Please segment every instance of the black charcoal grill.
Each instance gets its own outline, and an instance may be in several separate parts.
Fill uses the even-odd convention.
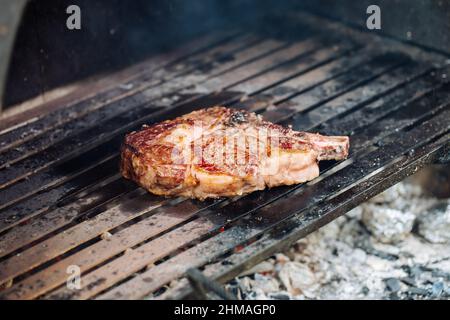
[[[431,163],[448,161],[450,128],[450,69],[443,54],[355,29],[310,13],[297,11],[289,13],[274,13],[255,20],[267,22],[262,30],[257,23],[211,30],[176,48],[160,54],[108,77],[107,86],[82,87],[69,95],[46,103],[41,108],[52,111],[1,131],[0,138],[0,283],[4,283],[0,295],[1,299],[71,299],[184,298],[194,296],[191,284],[206,278],[223,283]],[[320,177],[306,184],[276,188],[240,197],[203,202],[183,199],[168,199],[151,195],[119,176],[118,169],[118,152],[124,134],[143,125],[175,117],[193,110],[218,104],[255,111],[271,121],[293,126],[295,130],[316,131],[330,135],[350,135],[351,143],[350,158],[344,162],[322,162]],[[78,291],[67,287],[68,270],[72,265],[81,269],[82,288]],[[185,276],[190,268],[191,285]]]

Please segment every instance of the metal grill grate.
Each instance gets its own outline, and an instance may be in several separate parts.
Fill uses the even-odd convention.
[[[281,30],[214,32],[170,53],[149,60],[139,66],[127,70],[117,78],[117,85],[88,97],[80,91],[71,103],[31,122],[0,134],[0,280],[7,288],[0,291],[0,298],[71,298],[140,298],[148,296],[163,298],[184,297],[190,293],[190,286],[184,277],[186,270],[192,267],[203,268],[206,275],[222,282],[330,221],[448,152],[450,125],[450,85],[448,81],[449,67],[439,67],[442,58],[414,48],[350,30],[337,24],[306,15],[284,18]],[[196,109],[221,104],[259,112],[269,121],[292,125],[295,130],[318,131],[324,134],[351,135],[350,159],[339,163],[321,162],[321,176],[306,184],[271,189],[241,197],[202,202],[153,196],[118,175],[118,150],[124,134],[145,124],[168,119]],[[78,265],[82,271],[82,290],[71,290],[66,287],[67,267]],[[178,283],[168,289],[167,284],[178,279]]]

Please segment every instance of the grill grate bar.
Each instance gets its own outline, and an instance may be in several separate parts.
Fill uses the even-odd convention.
[[[9,241],[12,243],[16,244],[16,246],[14,246],[14,249],[16,249],[18,245],[22,243],[23,240],[17,239],[17,241]],[[70,206],[69,208],[64,208],[60,210],[66,210],[71,211],[73,210],[69,210]],[[62,219],[62,221],[71,220],[73,219]],[[271,119],[270,114],[268,117],[267,115],[265,116],[269,119]],[[64,216],[60,213],[58,213],[58,216]],[[57,229],[56,228],[56,227],[52,227],[51,230]],[[42,231],[44,231],[46,230],[41,227]],[[51,219],[52,223],[54,220],[55,219]],[[27,232],[27,234],[30,234],[30,232]],[[75,207],[78,205],[74,204]],[[36,232],[33,233],[36,234]],[[39,232],[38,233],[39,235]]]
[[[0,195],[6,202],[1,204],[0,237],[0,283],[13,278],[17,283],[0,293],[0,298],[75,298],[140,297],[150,294],[172,280],[182,277],[187,267],[200,267],[218,260],[239,259],[240,254],[228,256],[237,246],[255,241],[264,244],[250,260],[259,259],[276,246],[309,232],[362,201],[365,195],[380,191],[391,182],[384,174],[400,163],[401,175],[411,172],[409,164],[422,159],[421,147],[432,155],[443,143],[430,150],[431,143],[449,132],[449,84],[440,77],[447,69],[431,71],[430,63],[404,51],[372,44],[364,36],[344,43],[342,33],[310,32],[318,28],[307,19],[309,25],[298,39],[267,40],[247,33],[237,33],[218,45],[211,46],[200,54],[182,58],[180,62],[154,73],[148,83],[141,82],[135,93],[103,105],[85,117],[94,119],[110,108],[118,111],[100,122],[102,127],[76,127],[83,115],[75,114],[73,119],[55,126],[66,132],[52,138],[42,131],[34,137],[26,135],[23,147],[41,140],[41,145],[23,155],[0,148],[7,157],[0,164],[12,163],[10,170],[0,170],[0,180],[3,184]],[[115,168],[122,134],[148,121],[158,121],[174,117],[200,107],[201,101],[213,103],[214,99],[261,113],[268,120],[293,125],[294,129],[307,129],[330,133],[351,135],[351,159],[338,163],[325,162],[321,164],[321,177],[303,185],[277,188],[231,199],[202,202],[177,199],[171,201],[147,194],[133,184],[120,179]],[[72,292],[65,288],[65,270],[69,264],[82,265],[84,287],[79,291]],[[169,109],[156,111],[158,104],[139,106],[144,102],[184,95],[186,100]],[[246,100],[237,102],[243,94],[231,92],[198,96],[195,91],[219,91],[226,87],[245,91]],[[236,271],[232,267],[218,270],[212,275],[224,280]],[[120,112],[128,102],[130,116]],[[0,142],[5,137],[24,126],[0,135]],[[14,211],[21,208],[29,209],[15,217]],[[236,60],[227,62],[227,55],[231,52]],[[109,238],[100,237],[106,230],[113,235]],[[348,197],[349,190],[357,191],[355,197]],[[236,260],[238,266],[245,264],[245,260]],[[266,52],[257,52],[256,48],[267,48]],[[268,97],[256,95],[261,93],[273,95]],[[196,83],[191,89],[185,83]],[[77,140],[84,143],[74,147]]]
[[[123,112],[128,112],[150,102],[158,103],[162,99],[170,99],[176,103],[184,98],[176,93],[167,98],[166,94],[173,93],[176,88],[169,80],[182,76],[174,70],[173,74],[162,77],[168,78],[151,88],[151,96],[148,91],[136,93],[123,99],[113,101],[103,107],[91,112],[84,111],[83,115],[76,118],[69,122],[65,122],[64,125],[43,133],[37,137],[28,140],[20,145],[10,149],[4,150],[1,154],[0,169],[13,164],[18,161],[33,155],[44,150],[55,143],[94,126],[99,126],[99,124]],[[211,50],[207,55],[213,57],[219,61],[223,55],[232,55],[233,51],[227,52],[217,56],[217,50]],[[228,43],[233,46],[225,46],[218,47],[222,51],[230,50],[238,45],[242,45],[240,41]],[[205,61],[201,63],[197,60],[198,66],[193,66],[190,71],[192,72],[198,68],[202,68],[206,65],[214,63]],[[222,69],[235,62],[231,61],[229,62],[220,64],[216,69]],[[260,52],[268,49],[266,43],[264,48],[250,47],[252,50],[256,49]],[[155,106],[150,106],[152,112],[156,112],[160,111],[161,107]],[[209,73],[204,71],[200,77],[204,77]],[[239,38],[236,40],[247,40]],[[181,86],[182,81],[179,81]]]
[[[8,252],[15,249],[18,245],[22,245],[24,241],[29,241],[33,239],[38,237],[38,235],[46,231],[44,227],[45,223],[37,221],[38,227],[34,228],[34,232],[26,232],[30,236],[21,239],[20,236],[16,238],[12,237],[10,241],[6,241],[4,236],[1,242],[0,247],[3,246],[2,250],[0,250],[0,254],[3,255]],[[66,223],[72,221],[74,212],[74,210],[66,210],[69,208],[59,208],[60,213],[56,212],[53,212],[53,218],[49,219],[52,231],[56,229],[55,225],[57,221],[65,222]],[[202,99],[203,101],[202,105],[206,106],[210,106],[215,105],[219,103],[225,103],[231,99],[235,99],[240,96],[233,93],[224,93],[222,94]],[[78,203],[73,203],[74,208],[78,207]],[[83,204],[87,201],[84,199],[79,202]],[[189,104],[187,104],[183,107],[189,108]],[[93,196],[94,200],[98,198],[98,196]],[[17,232],[20,233],[20,227],[18,230],[16,227]],[[106,196],[111,193],[107,192],[105,194]],[[76,213],[79,213],[79,210],[75,210]],[[192,105],[196,106],[195,101]],[[8,234],[5,235],[8,237]]]
[[[29,220],[24,224],[18,226],[1,235],[0,252],[0,262],[7,255],[21,248],[34,243],[57,230],[67,229],[70,226],[77,225],[79,221],[96,215],[96,213],[105,211],[111,207],[117,206],[132,194],[138,187],[118,177],[114,177],[112,182],[97,185],[98,191],[95,191],[79,200],[74,201],[67,205],[55,208],[38,219]],[[22,236],[25,234],[29,235],[26,237]]]
[[[93,168],[87,167],[77,176],[63,184],[47,191],[40,192],[36,196],[21,201],[18,199],[18,203],[2,210],[0,217],[0,234],[6,230],[25,221],[25,219],[31,218],[52,208],[60,204],[60,201],[82,189],[87,187],[109,177],[111,173],[117,170],[118,157],[114,157],[111,162],[107,160],[96,164]]]
[[[23,192],[20,193],[23,194]]]
[[[174,278],[182,276],[188,267],[197,267],[225,253],[257,236],[262,232],[282,223],[281,221],[312,207],[319,201],[324,201],[340,188],[344,188],[347,181],[352,183],[387,164],[386,162],[391,161],[396,155],[404,153],[417,146],[417,135],[422,135],[424,130],[433,130],[433,137],[444,134],[450,130],[450,124],[441,118],[437,117],[415,128],[404,142],[400,148],[396,142],[383,148],[370,153],[365,157],[350,165],[329,178],[337,180],[342,184],[337,189],[336,184],[330,184],[326,178],[311,186],[315,190],[302,194],[288,197],[277,201],[275,210],[269,205],[258,211],[258,215],[249,218],[247,222],[242,222],[208,240],[205,241],[150,269],[139,276],[119,285],[99,298],[140,298],[151,293]],[[377,158],[381,160],[375,166],[372,161]],[[450,110],[441,116],[450,116]]]
[[[83,112],[91,112],[97,108],[102,107],[113,99],[118,99],[124,95],[136,93],[126,89],[130,86],[136,87],[141,83],[151,80],[152,75],[157,71],[174,65],[178,65],[193,55],[200,55],[210,48],[231,40],[238,36],[240,32],[234,30],[209,34],[191,42],[170,53],[165,53],[127,70],[125,78],[119,77],[118,82],[121,84],[103,92],[97,92],[92,96],[87,97],[82,92],[80,97],[81,101],[75,101],[74,105],[69,105],[62,109],[59,109],[43,116],[30,123],[25,123],[17,128],[0,133],[0,151],[14,146],[54,128],[83,114]]]
[[[20,202],[16,205],[10,207],[2,212],[0,216],[0,233],[20,223],[24,222],[24,220],[35,216],[57,206],[62,206],[68,203],[67,201],[71,198],[73,202],[80,197],[79,194],[84,190],[89,189],[94,191],[93,186],[98,186],[103,179],[109,179],[113,176],[117,176],[117,165],[119,161],[119,157],[115,156],[102,162],[95,164],[93,168],[85,168],[82,172],[80,176],[76,176],[73,180],[69,180],[65,183],[50,190],[38,193],[35,197],[30,198]],[[256,111],[267,107],[271,99],[264,97],[254,97],[243,102],[238,103],[236,107],[247,109],[250,111]]]
[[[194,53],[175,63],[170,63],[155,70],[149,69],[143,76],[137,77],[134,81],[119,85],[117,90],[126,91],[125,95],[116,92],[117,88],[107,92],[107,97],[97,97],[93,100],[82,101],[82,106],[77,105],[75,110],[67,108],[55,112],[40,120],[47,123],[40,123],[38,127],[31,127],[37,123],[27,126],[33,135],[28,137],[25,132],[20,132],[20,137],[16,134],[14,138],[6,138],[14,141],[15,144],[26,141],[47,131],[70,120],[80,120],[79,117],[100,111],[99,119],[104,119],[105,115],[101,114],[102,109],[98,105],[97,100],[102,100],[102,107],[108,106],[108,115],[114,114],[115,108],[122,108],[126,106],[128,110],[133,106],[138,106],[149,102],[150,92],[153,97],[162,96],[161,92],[173,91],[182,87],[174,87],[173,83],[166,84],[168,80],[179,78],[176,82],[183,86],[186,80],[206,81],[204,79],[213,77],[218,74],[226,73],[246,64],[262,58],[288,46],[289,43],[272,40],[264,40],[259,36],[252,34],[235,34],[231,36],[229,31],[227,37]],[[7,147],[7,143],[1,140],[2,136],[0,134],[1,152]],[[69,134],[71,129],[70,125],[62,133]],[[314,37],[315,33],[302,36]],[[64,121],[56,122],[55,116]],[[133,90],[123,89],[131,86]],[[80,121],[73,124],[80,125]],[[57,113],[62,112],[63,116]],[[193,42],[198,45],[198,41]],[[154,81],[149,83],[150,79]],[[45,130],[42,132],[38,129]]]
[[[30,184],[29,183],[25,184],[29,186]],[[23,192],[20,193],[23,194]],[[35,190],[34,188],[33,190]]]
[[[319,203],[315,211],[302,216],[296,216],[286,221],[276,229],[265,233],[257,240],[230,256],[226,256],[213,264],[207,265],[204,272],[206,276],[217,281],[225,282],[237,276],[251,265],[257,264],[265,258],[291,245],[296,241],[348,211],[352,209],[359,203],[378,194],[380,189],[383,190],[415,172],[431,162],[441,154],[443,150],[442,141],[450,139],[450,135],[445,137],[438,143],[431,144],[415,150],[389,166],[366,181],[356,185],[332,199]],[[158,299],[184,299],[192,295],[192,289],[184,278],[173,288],[162,294]],[[324,214],[319,214],[320,209]]]
[[[304,130],[310,130],[318,125],[339,115],[360,107],[366,103],[372,101],[367,99],[363,100],[365,96],[372,96],[373,100],[380,95],[384,96],[394,89],[407,83],[402,76],[406,75],[415,77],[421,75],[430,70],[428,66],[415,66],[407,65],[403,67],[395,66],[388,69],[390,72],[377,73],[372,77],[371,82],[358,82],[350,87],[357,89],[356,92],[362,92],[360,100],[354,100],[349,104],[346,95],[354,95],[355,91],[343,90],[343,94],[333,100],[329,100],[326,104],[321,104],[319,109],[317,106],[293,115],[296,128]],[[359,103],[362,99],[363,101]]]
[[[280,104],[283,100],[287,100],[287,98],[296,95],[300,95],[331,80],[347,73],[375,58],[377,51],[372,48],[356,46],[353,50],[350,50],[342,55],[331,61],[314,68],[306,68],[303,70],[272,84],[270,87],[265,87],[259,90],[254,91],[251,95],[263,92],[274,97],[276,104]]]
[[[148,105],[139,109],[122,113],[117,116],[102,123],[102,127],[94,127],[83,131],[77,135],[63,140],[49,147],[43,152],[15,163],[15,165],[0,170],[0,188],[3,188],[40,170],[74,156],[87,149],[106,142],[108,138],[114,137],[132,129],[140,123],[145,123],[144,119],[155,119],[160,118],[162,113],[166,117],[173,117],[174,115],[168,111],[155,112],[153,105]],[[256,63],[245,64],[242,72],[246,74],[254,72],[249,70],[256,70],[263,65],[277,64],[278,59],[288,59],[302,50],[306,50],[312,45],[308,41],[298,43],[278,52],[277,55],[257,60]],[[215,85],[214,90],[220,89],[223,85],[222,80],[219,83],[209,82]],[[120,127],[119,123],[129,123],[124,127]],[[231,74],[235,77],[236,70]],[[73,146],[82,146],[82,148],[78,147],[74,149]],[[100,134],[102,139],[97,138]],[[176,111],[181,108],[175,108]]]
[[[248,214],[249,210],[255,210],[257,203],[249,202],[249,199],[245,199],[244,205],[238,207],[234,204],[231,205],[231,208],[225,209],[226,207],[220,210],[224,212],[222,216],[215,218],[215,224],[211,225],[210,219],[213,212],[208,212],[207,218],[203,218],[202,223],[198,222],[202,220],[196,220],[174,231],[178,234],[183,235],[189,233],[195,239],[196,237],[203,236],[209,233],[213,230],[223,227],[223,224],[227,222],[224,218],[229,219],[237,214],[232,212],[246,212],[244,216]],[[146,260],[136,266],[131,273],[135,272],[147,264],[152,263]],[[150,243],[145,247],[145,251],[142,247],[142,252],[152,252],[152,247],[157,247],[154,243]],[[130,235],[137,236],[135,235],[139,233],[135,233],[132,226],[130,230],[124,229],[124,234],[128,233],[130,237]],[[184,238],[180,236],[182,243],[187,244],[193,238]],[[181,245],[174,243],[175,237],[171,232],[171,243],[176,247]],[[167,216],[164,211],[161,219],[158,223],[160,224],[164,222],[164,220]],[[273,200],[274,195],[269,193],[267,202]],[[352,152],[356,153],[362,149],[363,149],[364,145],[360,145],[358,149]],[[166,244],[163,247],[167,250],[174,248]],[[118,258],[115,263],[119,265],[124,264]],[[259,196],[258,201],[261,206],[264,202]],[[48,278],[48,276],[43,277],[39,275],[38,274],[37,279]],[[95,283],[100,276],[97,275],[92,282]],[[131,256],[127,256],[122,259],[126,260],[131,259]],[[162,252],[159,256],[155,256],[158,258],[165,256]],[[122,270],[122,273],[116,271],[117,274],[122,274],[127,270]],[[60,283],[64,281],[64,278],[59,278]],[[105,272],[109,272],[111,267],[110,265],[109,270],[107,267]],[[107,281],[113,281],[115,277],[110,277],[111,279]],[[187,220],[192,217],[189,215],[185,218]],[[202,228],[192,226],[202,225]],[[89,281],[89,277],[84,279],[84,281]],[[129,265],[127,271],[133,266]],[[165,251],[166,256],[170,251]],[[408,106],[408,110],[410,110],[412,106]],[[145,226],[145,222],[143,220],[142,224]],[[55,267],[60,268],[60,266],[58,265]],[[378,134],[382,134],[381,130]],[[237,218],[241,217],[240,214]],[[282,190],[281,188],[276,190]],[[242,207],[245,207],[244,211]],[[178,224],[181,221],[177,221]],[[102,284],[106,286],[106,283]],[[96,288],[102,288],[101,286]],[[146,239],[144,238],[142,241]],[[251,197],[252,195],[248,196]]]
[[[95,138],[97,133],[96,128],[83,132],[83,134],[63,143],[56,144],[51,147],[37,159],[31,158],[24,160],[12,167],[4,169],[0,172],[0,179],[9,181],[3,184],[3,187],[8,186],[20,179],[24,178],[41,170],[52,165],[60,164],[64,159],[69,160],[69,156],[72,157],[82,154],[82,159],[89,163],[96,161],[101,161],[103,157],[108,157],[117,153],[121,143],[123,133],[134,129],[138,129],[140,125],[152,119],[152,121],[160,121],[167,116],[164,110],[156,114],[147,114],[145,109],[141,109],[137,114],[134,113],[124,114],[120,117],[113,119],[106,125],[102,128],[111,130],[108,135],[103,134],[100,138]],[[219,104],[227,104],[241,97],[242,93],[230,92],[215,94],[200,97],[181,104],[174,107],[178,113],[189,112],[201,105],[208,106]],[[34,163],[38,167],[31,171],[28,166]],[[123,123],[127,123],[126,127],[114,127]],[[75,167],[79,167],[79,161],[75,161]],[[0,194],[4,192],[0,188]],[[67,162],[61,164],[64,166]],[[59,154],[60,158],[56,158]],[[25,183],[29,184],[29,180]],[[5,197],[8,201],[12,201]]]
[[[103,196],[112,195],[114,196],[114,192],[129,193],[130,189],[129,187],[122,190],[116,186],[124,183],[122,179],[117,181],[113,181],[109,191],[102,189],[100,195],[90,194],[88,198],[81,201],[72,203],[67,206],[58,208],[50,213],[45,215],[45,221],[38,220],[33,223],[18,227],[14,229],[9,233],[2,237],[0,248],[2,255],[6,254],[36,239],[45,234],[60,228],[65,224],[72,224],[76,217],[78,220],[80,216],[88,214],[79,208],[82,206],[92,206],[92,203],[87,203],[88,201],[101,202],[100,198]],[[132,202],[146,201],[148,196],[144,195],[133,199]],[[137,212],[127,212],[127,214],[139,214],[141,208],[137,208]],[[43,244],[47,247],[55,248],[59,245]],[[20,234],[32,235],[24,239]],[[61,241],[61,248],[68,249]],[[47,252],[45,259],[49,259],[50,252]],[[101,214],[108,216],[108,211]],[[83,228],[83,225],[78,225],[78,228]],[[112,211],[116,210],[116,207],[109,210]],[[88,233],[86,240],[91,236]],[[164,223],[163,219],[158,223]],[[48,242],[54,242],[51,238]],[[21,256],[27,255],[24,252]],[[163,201],[160,205],[164,205]],[[32,260],[34,258],[26,258]],[[245,106],[245,103],[240,105]],[[129,186],[129,183],[124,184]],[[105,207],[103,202],[102,207]]]
[[[320,110],[323,108],[335,115],[346,112],[358,107],[362,103],[370,103],[368,97],[375,99],[386,94],[396,86],[405,84],[405,71],[417,76],[424,72],[425,66],[413,67],[406,65],[402,68],[398,65],[393,65],[391,68],[375,74],[369,74],[367,78],[363,75],[359,75],[362,79],[355,82],[341,84],[336,78],[333,82],[324,84],[325,89],[314,89],[303,94],[304,102],[299,106],[300,101],[302,100],[300,95],[287,102],[291,107],[281,109],[281,111],[276,110],[272,111],[278,114],[276,118],[283,122],[290,121],[293,116],[296,120],[306,122],[302,125],[297,127],[305,130],[314,126],[314,121],[308,120],[315,116],[320,122]],[[320,98],[326,95],[325,99]]]
[[[96,149],[94,153],[97,155],[101,154],[102,153],[98,151],[105,149],[106,149],[106,152],[112,148],[111,144],[110,146],[109,144],[108,147],[101,147],[99,148],[100,150]],[[32,185],[32,181],[29,180],[25,182],[27,183],[22,183],[26,186],[30,186]],[[5,192],[8,194],[8,192],[14,194],[14,187],[13,190],[9,190]],[[21,190],[22,191],[17,193],[20,194],[21,197],[23,197],[25,193]],[[39,181],[38,185],[41,186],[45,185],[46,184],[42,183]],[[30,189],[34,191],[40,190],[35,187],[33,188]],[[94,159],[89,159],[90,162],[95,161]],[[78,161],[73,161],[77,163],[81,160],[79,159],[76,160]],[[8,196],[6,195],[5,194],[5,198],[8,199]],[[2,191],[0,191],[0,193],[1,195]],[[7,203],[9,204],[10,203],[6,202]]]
[[[310,40],[315,43],[310,51],[305,52],[292,58],[288,58],[278,65],[265,69],[261,68],[261,71],[254,75],[249,77],[233,77],[230,73],[232,83],[224,82],[223,88],[227,90],[250,92],[262,92],[265,88],[273,86],[290,78],[294,75],[300,75],[306,71],[315,69],[336,59],[350,52],[359,48],[356,44],[317,39]],[[295,46],[292,46],[293,52],[297,51]]]
[[[343,133],[340,128],[353,127],[346,133],[351,135],[357,130],[359,130],[372,122],[383,118],[403,107],[431,94],[449,81],[441,77],[442,74],[450,71],[449,67],[439,70],[432,70],[420,75],[413,77],[402,86],[396,87],[394,91],[388,93],[384,97],[373,102],[365,105],[355,111],[355,108],[350,109],[351,114],[344,113],[328,122],[324,125],[320,125],[316,129],[327,134],[332,135],[339,133]]]
[[[372,161],[377,158],[382,159],[383,155],[388,161],[395,157],[396,153],[392,152],[386,153],[386,152],[391,150],[382,149],[384,150],[378,150],[377,154],[372,153],[364,158],[357,161],[358,164],[351,165],[348,170],[353,169],[351,173],[348,176],[353,178],[349,181],[356,181],[358,176],[358,171],[360,176],[363,176],[369,172],[360,172],[360,168],[365,166],[360,164],[366,162]],[[322,194],[327,195],[333,194],[334,190],[329,190],[331,185],[331,188],[338,186],[340,181],[347,181],[339,174],[337,175],[333,175],[335,181],[326,181],[322,180],[317,184],[310,187]],[[255,218],[250,220],[253,221],[254,225],[249,225],[248,223],[238,231],[242,231],[242,236],[237,233],[233,233],[231,237],[234,239],[238,239],[241,241],[246,238],[246,232],[255,232],[258,228],[258,226],[264,225],[264,219]],[[291,197],[286,198],[286,205],[292,207],[298,208],[299,203],[303,204],[314,201],[324,200],[320,197],[315,197],[313,191],[310,189],[304,197],[295,202],[296,199]],[[280,210],[282,207],[279,200],[272,205],[276,207],[276,210],[272,210],[266,209],[266,211],[262,210],[258,210],[258,218],[261,214],[261,211],[266,213],[266,215],[270,216],[266,220],[278,221],[280,218]],[[445,123],[445,121],[438,117],[433,123],[428,123],[428,127],[438,130],[448,131],[448,124]],[[223,240],[216,237],[213,241],[221,243],[221,246],[228,243],[228,242],[233,243],[239,240],[235,240],[233,242],[229,239]],[[382,167],[382,161],[380,160],[375,167],[371,166],[368,166],[368,170],[374,170],[377,168]],[[419,129],[415,129],[415,134],[420,136],[425,125],[419,127]],[[405,143],[404,144],[405,148],[401,151],[407,151],[411,146]],[[410,143],[416,141],[417,137],[412,138],[407,140]],[[445,119],[446,116],[448,116],[448,110],[447,112],[441,116]],[[397,147],[396,143],[391,144],[391,148]],[[167,262],[171,264],[177,265],[174,261]],[[397,135],[398,136],[403,134],[401,133],[395,133],[394,136]],[[208,254],[208,258],[212,258],[210,254]],[[171,274],[171,269],[169,269],[169,274]],[[213,249],[209,245],[208,248]],[[196,246],[194,250],[198,250]],[[149,273],[150,279],[152,277]],[[138,278],[135,282],[140,280]],[[342,169],[346,171],[346,168]],[[269,206],[264,208],[270,208]],[[276,217],[272,216],[276,214]],[[314,200],[309,200],[312,198]],[[219,237],[222,235],[220,233]],[[133,290],[137,288],[133,288]]]

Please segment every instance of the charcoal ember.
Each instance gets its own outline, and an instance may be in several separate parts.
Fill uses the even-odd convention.
[[[270,299],[277,300],[292,300],[293,298],[288,292],[284,291],[279,291],[281,292],[270,293],[268,296]]]
[[[238,300],[242,300],[242,294],[240,289],[239,288],[239,280],[236,278],[232,279],[225,285],[225,290],[230,293],[238,299]]]
[[[225,285],[225,289],[232,294],[239,300],[241,300],[247,298],[249,292],[251,292],[250,281],[251,280],[247,277],[242,277],[244,278],[236,278],[232,279],[229,283]]]
[[[449,286],[446,288],[445,289],[443,293],[443,297],[450,298],[450,286]]]
[[[408,289],[406,293],[407,293],[407,295],[411,297],[416,298],[415,296],[419,296],[424,297],[428,295],[429,294],[428,290],[422,288],[412,287]]]
[[[419,216],[417,226],[418,224],[418,233],[428,241],[432,243],[450,243],[450,204],[447,200],[436,205],[429,209],[427,213]]]
[[[432,285],[431,292],[432,297],[437,298],[439,298],[444,292],[445,287],[443,282],[437,282]]]
[[[245,294],[243,294],[243,299],[248,300],[256,300],[257,298],[257,293],[255,291],[251,291]]]
[[[411,265],[413,266],[402,266],[403,269],[409,274],[411,278],[415,279],[420,278],[424,271],[420,266],[416,265]]]
[[[416,282],[414,278],[410,277],[404,277],[400,279],[401,281],[407,285],[412,287],[416,286]]]
[[[248,300],[270,300],[270,299],[266,293],[260,289],[257,288],[252,291],[248,292],[245,296],[245,299]]]
[[[287,250],[274,255],[268,260],[274,267],[274,272],[263,273],[267,277],[274,277],[279,283],[279,291],[266,292],[256,286],[256,291],[250,286],[256,275],[243,277],[248,283],[247,289],[241,293],[244,299],[376,299],[450,299],[450,245],[441,243],[431,243],[415,232],[408,234],[403,241],[392,243],[381,243],[368,229],[362,220],[363,212],[374,208],[376,213],[383,208],[396,210],[402,214],[408,213],[416,217],[415,222],[428,215],[435,204],[441,201],[417,192],[418,188],[401,183],[375,199],[369,201],[300,240]]]
[[[450,281],[450,273],[437,269],[433,269],[432,271],[432,275],[433,277],[447,279],[445,280]],[[450,270],[450,268],[446,268],[449,270]]]
[[[394,278],[388,278],[386,279],[385,280],[386,286],[388,290],[392,292],[396,292],[400,291],[401,287],[400,282],[398,279]]]
[[[241,292],[238,287],[234,286],[226,286],[226,290],[239,300],[242,300],[242,296]]]
[[[363,211],[362,220],[366,227],[377,240],[383,243],[395,243],[403,240],[411,233],[415,219],[415,215],[395,209],[387,208],[372,204],[365,204]]]

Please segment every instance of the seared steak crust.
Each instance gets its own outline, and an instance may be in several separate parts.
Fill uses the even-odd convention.
[[[123,176],[134,181],[154,194],[172,196],[182,196],[201,199],[215,197],[240,195],[273,186],[295,184],[311,180],[319,175],[318,160],[340,160],[348,156],[349,141],[348,137],[329,137],[303,132],[297,132],[285,127],[265,121],[258,115],[242,110],[238,110],[221,107],[213,107],[189,113],[173,120],[169,120],[150,126],[145,126],[139,131],[128,134],[122,146],[121,163],[121,171]]]

